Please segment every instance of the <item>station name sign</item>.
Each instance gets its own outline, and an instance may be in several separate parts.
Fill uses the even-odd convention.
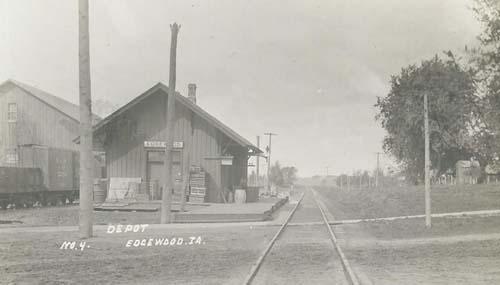
[[[164,141],[144,141],[144,147],[147,148],[166,148],[166,142]],[[183,141],[174,141],[173,144],[173,148],[178,149],[179,149],[183,148]]]
[[[225,165],[229,166],[233,164],[233,157],[225,157],[221,159],[221,165]]]

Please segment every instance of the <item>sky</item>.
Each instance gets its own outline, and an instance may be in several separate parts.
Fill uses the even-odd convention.
[[[177,56],[177,90],[186,95],[188,82],[197,84],[197,101],[200,106],[253,143],[260,134],[262,150],[267,146],[266,132],[277,133],[272,142],[272,161],[279,160],[281,164],[298,167],[299,176],[325,175],[327,165],[329,174],[351,173],[358,169],[373,170],[376,164],[376,152],[381,152],[384,131],[374,119],[376,98],[388,94],[390,75],[397,74],[404,66],[417,63],[445,50],[458,51],[477,44],[476,38],[482,29],[471,11],[472,0],[308,0],[294,1],[236,0],[198,1],[178,0],[172,1],[150,0],[90,0],[90,30],[92,95],[94,99],[104,99],[121,106],[160,81],[168,85],[170,37],[170,23],[180,23]],[[0,0],[0,82],[11,78],[34,86],[75,103],[78,99],[78,1],[56,0]],[[391,164],[391,159],[383,154],[380,161],[383,167]]]

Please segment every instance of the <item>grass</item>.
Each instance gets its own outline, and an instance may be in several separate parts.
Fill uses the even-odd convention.
[[[326,199],[330,205],[331,212],[336,219],[349,219],[374,218],[424,214],[424,190],[423,186],[408,186],[406,187],[390,187],[374,189],[351,189],[350,191],[333,188],[318,187],[317,189]],[[487,185],[440,186],[434,186],[431,191],[432,209],[432,213],[439,213],[483,210],[500,209],[500,185],[491,184]]]
[[[425,228],[424,218],[387,221],[367,222],[334,226],[344,252],[362,281],[375,284],[500,284],[500,241],[497,236],[500,232],[500,216],[484,217],[470,217],[460,216],[452,218],[432,218],[432,229]],[[349,219],[374,218],[424,214],[424,188],[417,186],[372,189],[353,189],[349,191],[332,188],[317,188],[318,192],[324,197],[325,202],[335,219]],[[432,213],[438,213],[500,209],[500,185],[436,186],[432,187]]]
[[[402,247],[383,247],[379,245],[370,247],[360,247],[356,248],[344,247],[345,253],[357,271],[367,280],[374,284],[499,284],[500,280],[500,240],[488,240],[477,242],[462,242],[450,244],[431,244]]]

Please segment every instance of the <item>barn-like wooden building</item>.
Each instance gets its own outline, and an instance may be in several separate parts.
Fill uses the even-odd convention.
[[[205,202],[222,202],[224,198],[222,193],[237,186],[246,186],[248,158],[254,155],[260,155],[262,151],[201,108],[196,103],[196,88],[195,84],[190,84],[187,98],[178,93],[175,94],[175,123],[172,173],[177,188],[182,183],[186,167],[202,169],[206,176],[207,193],[205,198]],[[164,182],[162,173],[166,134],[166,104],[168,89],[164,84],[158,83],[104,119],[94,126],[94,146],[106,153],[106,165],[108,178],[138,178],[150,186],[152,181],[161,186]]]
[[[30,85],[13,80],[7,80],[0,85],[0,167],[29,168],[39,168],[42,174],[43,184],[48,190],[57,192],[72,191],[77,191],[79,187],[79,161],[78,146],[73,140],[79,133],[79,106]],[[102,176],[99,163],[96,159],[95,177]],[[99,117],[93,116],[94,124],[98,122]]]
[[[68,150],[77,150],[79,146],[72,141],[79,133],[79,106],[34,87],[11,79],[6,81],[0,85],[0,166],[18,166],[22,159],[22,148],[34,146],[47,147]],[[96,115],[94,121],[96,124],[99,119]]]

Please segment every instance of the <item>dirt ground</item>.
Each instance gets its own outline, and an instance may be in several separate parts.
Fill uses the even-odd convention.
[[[47,207],[39,208],[26,208],[11,210],[0,210],[0,221],[15,221],[10,226],[22,226],[26,227],[39,226],[73,226],[78,225],[78,219],[79,205],[72,205],[70,206]],[[99,211],[94,211],[94,225],[106,225],[110,223],[123,223],[125,222],[134,224],[153,223],[159,223],[160,219],[160,212],[121,212]],[[4,224],[3,227],[9,226],[8,224]]]
[[[70,206],[48,208],[4,211],[0,219],[21,219],[24,223],[22,227],[4,225],[0,227],[0,284],[241,284],[255,262],[279,227],[274,225],[200,226],[151,227],[143,233],[107,234],[105,227],[98,227],[93,238],[84,241],[90,247],[80,250],[77,232],[63,225],[76,225],[78,207]],[[500,284],[500,217],[478,217],[433,218],[433,227],[429,230],[425,228],[423,219],[418,218],[392,221],[366,222],[333,226],[341,247],[362,284]],[[344,284],[345,280],[338,256],[334,250],[323,225],[298,225],[298,223],[321,222],[321,215],[311,195],[306,195],[290,223],[293,223],[276,242],[256,277],[254,284]],[[409,214],[420,214],[421,206],[412,204],[411,199],[394,190],[386,190],[384,195],[353,193],[338,193],[322,190],[318,192],[323,204],[338,219],[368,218]],[[473,210],[498,209],[498,190],[477,186],[466,190],[443,189],[451,197],[436,194],[433,206],[440,210]],[[130,212],[96,212],[95,224],[138,223],[150,223],[159,219],[158,213]],[[174,238],[184,238],[183,244],[154,246],[155,240],[167,238],[170,242]],[[283,218],[293,207],[292,203],[283,206],[274,216]],[[64,241],[76,241],[76,249],[59,249]],[[144,246],[126,247],[128,240],[144,240]],[[39,225],[42,220],[47,224],[60,225],[60,229],[28,226]],[[200,237],[200,244],[188,244],[192,237]],[[419,190],[406,189],[408,196],[417,195]],[[154,239],[151,246],[146,246],[150,238]]]
[[[202,230],[190,229],[160,230],[147,230],[143,233],[121,234],[108,234],[103,230],[96,233],[97,237],[87,240],[89,247],[82,250],[59,249],[64,241],[79,241],[76,232],[38,232],[17,234],[13,233],[2,234],[0,241],[0,271],[2,276],[0,283],[5,284],[169,284],[240,284],[260,252],[275,231],[275,227],[238,227],[236,228],[206,228]],[[187,244],[168,246],[125,247],[129,239],[138,239],[183,237],[185,241],[198,236],[202,239],[201,244]]]
[[[405,187],[399,187],[372,189],[359,189],[353,188],[348,191],[335,188],[317,188],[317,191],[328,201],[330,211],[337,220],[348,219],[376,218],[398,216],[423,214],[425,205],[424,202],[424,191],[423,187],[417,186],[409,186]],[[431,191],[432,205],[432,213],[439,213],[496,209],[500,209],[500,185],[491,184],[486,185],[444,186],[433,186]]]

